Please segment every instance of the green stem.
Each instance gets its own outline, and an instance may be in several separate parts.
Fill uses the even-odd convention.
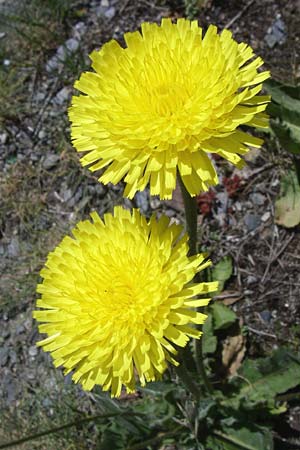
[[[296,173],[299,185],[300,185],[300,159],[298,155],[293,155],[293,160]]]
[[[9,442],[0,445],[0,449],[2,449],[16,446],[32,440],[64,430],[72,427],[81,425],[88,422],[98,420],[110,418],[120,416],[124,416],[128,417],[130,415],[139,416],[143,416],[142,414],[130,412],[126,411],[127,412],[122,412],[105,414],[85,417],[63,425],[56,427],[37,433]]]
[[[201,394],[199,389],[197,385],[194,381],[187,369],[184,360],[182,360],[179,366],[175,367],[175,370],[178,376],[182,381],[184,384],[186,388],[194,397],[197,402],[199,402]]]
[[[193,256],[193,255],[197,254],[197,206],[196,197],[191,197],[184,184],[179,174],[178,176],[179,182],[184,204],[185,211],[186,227],[189,237],[189,256]]]
[[[127,448],[126,450],[143,450],[147,447],[161,442],[164,439],[169,438],[175,436],[181,432],[182,428],[181,426],[176,428],[172,431],[159,433],[156,437],[147,440]]]
[[[183,199],[185,211],[186,223],[186,229],[188,233],[189,237],[189,256],[197,255],[197,206],[196,197],[191,197],[184,184],[179,174],[178,173],[178,177]],[[205,387],[208,393],[212,393],[213,389],[211,384],[207,376],[203,360],[202,338],[195,341],[196,364],[197,370],[203,381]],[[196,276],[196,279],[199,283],[200,278]]]

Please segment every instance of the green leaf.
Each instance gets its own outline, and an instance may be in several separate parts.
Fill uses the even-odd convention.
[[[247,359],[243,365],[240,374],[245,381],[242,381],[243,385],[238,396],[244,398],[249,405],[265,404],[274,409],[276,395],[281,394],[299,385],[300,385],[300,361],[294,355],[284,348],[280,348],[274,352],[272,356],[265,358],[260,358],[253,360]]]
[[[212,270],[212,280],[217,281],[219,281],[219,287],[217,293],[214,293],[215,296],[216,294],[222,292],[225,282],[231,277],[233,270],[232,259],[230,256],[226,256],[220,261],[216,264]]]
[[[281,190],[280,197],[275,203],[275,221],[280,225],[284,226],[288,228],[294,227],[300,223],[300,187],[295,172],[290,171],[281,181]]]
[[[205,322],[202,329],[203,333],[202,340],[202,345],[203,353],[205,354],[209,353],[213,353],[216,351],[217,347],[217,339],[215,335],[214,337],[213,330],[213,319],[212,314],[209,314],[208,317]]]
[[[229,308],[223,304],[218,302],[216,302],[211,306],[213,317],[214,329],[216,330],[225,329],[227,328],[235,322],[237,318],[236,314]]]
[[[291,153],[296,154],[300,154],[300,126],[295,125],[291,123],[282,122],[284,123],[276,122],[272,120],[271,122],[271,126],[278,139],[280,143],[283,148]]]
[[[222,432],[216,431],[208,440],[208,444],[212,450],[273,450],[273,439],[270,430],[253,425],[247,427],[240,425],[240,427],[228,428]]]
[[[215,410],[216,406],[216,402],[215,399],[211,398],[203,398],[199,403],[198,414],[198,418],[200,421],[203,420],[207,420],[207,419],[210,414],[210,411],[213,407]]]
[[[264,87],[268,92],[271,96],[273,101],[282,106],[282,107],[295,112],[300,113],[300,86],[292,86],[284,84],[273,79],[271,79],[264,83]]]
[[[300,154],[300,86],[288,86],[274,80],[270,80],[263,85],[272,96],[272,101],[268,106],[267,111],[273,119],[270,123],[272,129],[279,141],[282,147],[293,154]]]

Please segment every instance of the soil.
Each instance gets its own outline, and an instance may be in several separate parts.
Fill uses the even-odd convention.
[[[73,92],[72,87],[81,72],[89,67],[88,53],[113,38],[122,42],[122,33],[136,30],[143,21],[160,22],[162,17],[178,18],[185,15],[184,2],[140,0],[72,1],[54,11],[47,3],[61,5],[68,2],[44,2],[33,0],[29,2],[1,0],[0,5],[0,249],[1,284],[0,289],[0,408],[1,412],[0,443],[30,433],[35,427],[46,428],[76,416],[76,410],[93,412],[96,395],[83,392],[51,364],[51,358],[34,345],[39,338],[36,324],[31,316],[36,300],[35,287],[39,279],[39,272],[48,253],[75,224],[95,209],[101,214],[119,203],[126,207],[139,206],[148,217],[154,210],[158,215],[164,212],[178,222],[183,220],[182,206],[176,197],[170,202],[162,202],[155,198],[150,199],[147,190],[130,201],[122,197],[123,185],[103,187],[94,175],[80,167],[77,155],[70,145],[67,109]],[[220,185],[214,189],[208,208],[203,210],[203,197],[199,199],[199,235],[201,239],[201,250],[209,251],[215,264],[225,256],[232,257],[234,271],[220,298],[231,304],[247,328],[247,354],[258,357],[281,345],[289,345],[297,349],[300,341],[300,228],[286,229],[277,225],[274,216],[274,203],[280,188],[280,179],[293,162],[268,133],[261,152],[250,151],[245,169],[238,171],[221,160],[215,160],[220,176]],[[229,27],[236,39],[250,44],[275,78],[292,83],[300,82],[300,0],[232,0],[211,0],[195,15],[203,29],[213,22],[220,29]],[[23,449],[95,448],[95,436],[87,429],[24,444]],[[59,62],[57,56],[61,45],[70,49]]]

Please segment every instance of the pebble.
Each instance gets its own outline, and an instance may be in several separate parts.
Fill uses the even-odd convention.
[[[269,323],[271,321],[272,317],[272,315],[270,311],[269,310],[265,310],[259,313],[259,314],[262,320],[265,322]]]
[[[13,381],[10,382],[6,384],[6,389],[7,401],[8,403],[12,403],[16,398],[17,393],[16,390],[16,383]]]
[[[147,190],[139,192],[138,191],[135,195],[135,200],[137,207],[142,211],[140,212],[145,213],[148,211],[149,207],[149,194]]]
[[[46,132],[44,130],[40,130],[42,131],[39,131],[38,136],[38,138],[42,140],[43,139],[46,137]]]
[[[54,102],[59,105],[61,105],[70,99],[69,98],[69,97],[71,93],[71,88],[65,86],[58,92],[54,98]]]
[[[87,27],[84,22],[78,22],[73,28],[73,36],[76,40],[80,40],[85,33],[87,28]]]
[[[110,20],[115,16],[116,12],[115,6],[114,8],[113,6],[111,7],[104,12],[104,16],[109,20]]]
[[[246,216],[244,218],[244,222],[249,231],[252,231],[256,229],[261,224],[261,220],[260,216],[253,214],[246,214]]]
[[[0,39],[4,38],[6,35],[6,33],[4,32],[0,32]]]
[[[109,3],[108,0],[101,0],[101,6],[104,7],[109,7]]]
[[[271,213],[268,211],[267,211],[262,215],[261,219],[264,223],[265,222],[271,217]]]
[[[36,346],[34,345],[35,346],[30,346],[28,352],[31,357],[35,357],[38,353],[38,350]]]
[[[16,364],[17,360],[17,354],[12,348],[9,352],[10,363],[12,364]]]
[[[55,154],[48,154],[45,158],[42,164],[43,168],[47,170],[52,168],[55,167],[60,160],[60,156]]]
[[[278,42],[278,44],[282,44],[286,41],[287,37],[286,31],[286,27],[282,19],[281,18],[280,13],[272,25],[269,29],[267,35],[265,36],[265,40],[270,48],[273,48]]]
[[[18,256],[20,251],[18,238],[17,237],[13,237],[9,243],[7,249],[7,253],[9,257],[16,257]]]
[[[64,44],[64,45],[59,46],[57,50],[55,55],[51,58],[50,58],[46,64],[46,68],[47,72],[50,72],[59,69],[62,65],[62,64],[67,58],[69,56],[73,53],[77,51],[79,47],[79,43],[78,39],[73,38],[69,38]]]
[[[257,278],[255,276],[251,275],[249,275],[246,280],[247,282],[247,284],[252,284],[257,282]]]
[[[266,198],[263,194],[259,193],[252,193],[250,196],[251,201],[255,204],[255,205],[260,206],[264,205]]]
[[[0,366],[5,366],[7,364],[8,358],[8,348],[6,347],[2,347],[4,348],[0,348]]]
[[[166,209],[165,211],[165,215],[170,218],[174,217],[175,215],[176,217],[176,212],[172,209]]]
[[[236,201],[234,207],[235,205],[235,209],[240,212],[241,210],[242,212],[242,204],[238,201]]]
[[[158,197],[155,197],[151,196],[150,201],[150,205],[153,210],[158,209],[160,207],[161,203]]]
[[[1,133],[0,134],[0,144],[4,145],[7,142],[8,134],[5,132]]]

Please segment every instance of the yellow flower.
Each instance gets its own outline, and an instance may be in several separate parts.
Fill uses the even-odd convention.
[[[36,290],[42,295],[36,305],[43,310],[34,311],[34,317],[40,322],[39,331],[48,334],[47,338],[37,343],[46,351],[51,351],[55,366],[64,366],[66,374],[73,371],[73,381],[82,383],[84,389],[89,390],[96,384],[102,385],[104,390],[111,390],[112,396],[119,396],[123,384],[130,393],[135,390],[135,378],[138,377],[142,385],[161,377],[167,366],[167,361],[178,364],[171,355],[176,355],[176,346],[184,347],[191,337],[199,338],[201,334],[192,324],[202,324],[207,316],[196,311],[195,307],[207,305],[209,299],[196,299],[197,294],[205,294],[217,289],[217,282],[196,284],[192,282],[194,275],[210,264],[203,255],[188,257],[187,235],[182,236],[182,227],[174,224],[169,225],[169,219],[163,216],[157,222],[153,215],[149,222],[135,209],[133,213],[115,206],[114,215],[106,214],[103,222],[95,212],[91,214],[94,222],[81,221],[73,231],[74,238],[66,237],[48,258],[46,266],[41,272],[44,281]]]
[[[168,19],[163,19],[161,25],[142,23],[142,32],[127,33],[124,37],[127,47],[123,48],[114,40],[104,45],[100,51],[94,51],[91,55],[95,72],[84,73],[74,86],[85,95],[74,96],[69,115],[72,125],[71,133],[74,146],[80,152],[87,152],[80,161],[93,171],[106,167],[106,171],[99,179],[103,184],[111,183],[115,184],[123,178],[126,184],[124,195],[132,198],[137,190],[143,190],[149,182],[151,195],[159,195],[162,199],[171,198],[175,186],[177,169],[190,195],[195,195],[218,182],[217,174],[208,155],[215,152],[239,167],[243,162],[240,156],[248,151],[247,145],[260,147],[262,141],[239,129],[239,125],[268,127],[268,118],[264,113],[269,97],[256,95],[261,91],[262,82],[270,76],[268,71],[258,73],[258,69],[263,63],[262,58],[256,58],[251,48],[245,43],[238,44],[232,37],[231,31],[225,30],[218,36],[216,27],[211,25],[202,39],[202,30],[196,22],[180,19],[175,25]]]

